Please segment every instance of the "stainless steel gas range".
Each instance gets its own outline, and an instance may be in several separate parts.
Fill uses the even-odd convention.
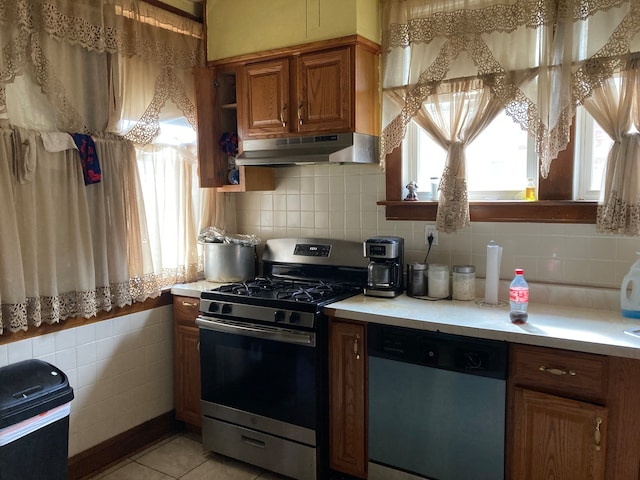
[[[349,241],[307,238],[268,239],[262,256],[263,276],[249,281],[227,285],[201,293],[198,323],[200,331],[201,378],[203,427],[202,435],[205,448],[297,479],[308,480],[327,478],[328,468],[328,338],[327,320],[322,308],[329,303],[361,293],[366,282],[367,259],[363,255],[362,243]]]

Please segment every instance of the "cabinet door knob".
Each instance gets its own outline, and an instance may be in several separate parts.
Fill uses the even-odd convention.
[[[282,126],[282,127],[286,127],[286,122],[285,113],[287,109],[287,105],[285,103],[282,107],[280,114],[280,119]]]
[[[302,102],[299,104],[298,111],[298,117],[299,125],[303,125],[303,117],[302,113],[304,104]]]
[[[602,418],[598,416],[595,421],[596,422],[594,435],[595,447],[596,451],[600,451],[601,449],[601,432],[600,427],[603,422]]]
[[[551,368],[543,366],[540,366],[539,369],[540,371],[548,373],[557,376],[563,376],[565,375],[576,376],[577,373],[573,370],[564,370],[555,368]]]

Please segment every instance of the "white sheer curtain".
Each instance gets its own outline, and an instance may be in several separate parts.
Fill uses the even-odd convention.
[[[447,151],[445,166],[439,186],[441,191],[436,220],[437,229],[449,233],[469,225],[470,221],[467,191],[466,166],[467,159],[465,154],[466,148],[502,110],[502,105],[493,96],[489,88],[483,86],[482,80],[476,80],[449,84],[442,84],[416,114],[413,120],[431,135],[435,142]]]
[[[624,68],[625,60],[631,53],[640,51],[640,2],[635,0],[464,0],[382,0],[382,44],[383,129],[381,137],[381,163],[384,167],[385,156],[401,144],[408,124],[437,91],[438,85],[455,80],[492,77],[491,92],[509,116],[535,138],[542,176],[547,177],[552,160],[567,146],[575,110],[603,81]]]
[[[600,232],[627,235],[640,235],[640,133],[640,58],[634,58],[629,61],[628,68],[619,75],[605,80],[602,86],[594,90],[591,96],[585,100],[584,106],[594,119],[614,141],[608,155],[605,175],[598,208],[597,227]]]
[[[161,287],[180,281],[195,280],[202,263],[197,252],[197,227],[225,223],[214,192],[193,190],[195,169],[192,155],[196,124],[192,68],[204,64],[202,25],[137,0],[0,0],[0,121],[2,125],[0,152],[0,198],[3,202],[3,226],[0,230],[0,329],[14,331],[75,316],[89,317],[97,312],[159,295]],[[101,183],[85,185],[79,154],[72,147],[44,148],[43,137],[64,143],[65,131],[92,135],[102,169]],[[171,211],[148,203],[149,186],[165,189],[165,205],[178,205]],[[173,137],[173,145],[136,155],[135,144],[141,149],[161,138]],[[152,235],[171,233],[175,246],[171,250]],[[153,174],[141,169],[151,156],[156,156]],[[162,187],[163,176],[173,181]]]
[[[143,247],[147,239],[145,223],[136,198],[140,196],[135,155],[131,142],[115,138],[97,138],[95,144],[101,163],[103,181],[85,186],[82,169],[76,150],[69,149],[54,153],[45,149],[40,134],[34,131],[9,126],[3,121],[0,152],[0,195],[2,199],[2,229],[0,233],[0,298],[2,310],[0,328],[14,331],[43,323],[54,323],[72,316],[92,317],[99,310],[109,310],[115,306],[122,306],[159,294],[149,254]],[[26,176],[16,172],[30,172]]]

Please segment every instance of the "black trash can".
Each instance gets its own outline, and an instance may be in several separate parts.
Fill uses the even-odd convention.
[[[0,480],[67,480],[67,472],[70,401],[74,396],[66,375],[56,367],[44,361],[33,359],[16,363],[0,368]]]

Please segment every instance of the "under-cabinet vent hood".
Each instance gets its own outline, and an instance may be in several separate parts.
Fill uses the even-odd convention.
[[[242,141],[243,151],[236,159],[236,165],[281,166],[299,164],[333,163],[338,164],[361,163],[376,163],[378,159],[378,137],[374,136],[356,133],[340,133],[335,134],[282,138],[248,140]]]

